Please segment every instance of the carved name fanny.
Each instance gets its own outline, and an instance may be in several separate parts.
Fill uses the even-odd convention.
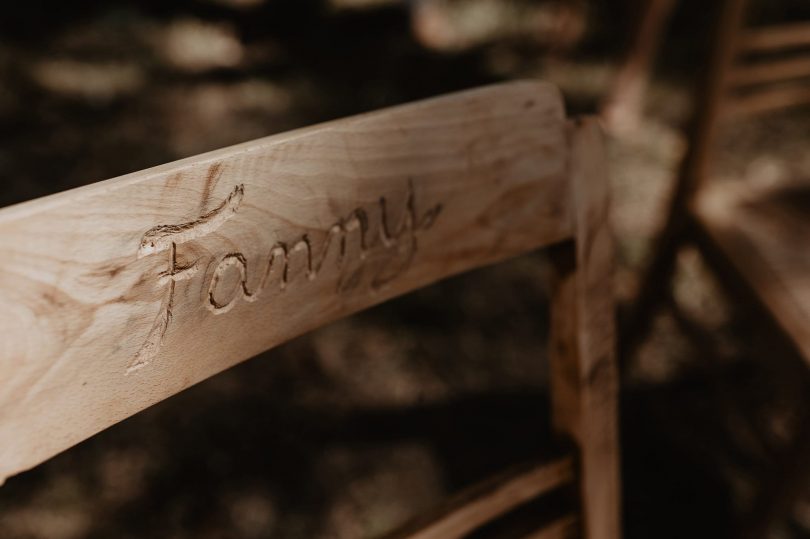
[[[382,263],[371,275],[370,289],[378,289],[395,279],[409,268],[418,249],[417,232],[431,228],[442,210],[441,203],[432,207],[419,217],[416,210],[413,183],[408,181],[405,208],[398,226],[391,228],[387,198],[380,197],[377,242],[369,233],[369,212],[360,206],[330,226],[319,248],[313,242],[307,233],[302,234],[292,243],[277,241],[260,261],[249,261],[242,252],[230,252],[222,256],[209,276],[203,276],[202,285],[208,282],[205,307],[215,315],[222,315],[232,310],[240,300],[251,303],[257,301],[276,275],[281,292],[286,289],[296,276],[290,274],[291,261],[298,252],[303,256],[303,272],[309,282],[317,279],[331,252],[337,248],[336,266],[339,270],[338,291],[342,292],[357,286],[369,255],[379,253],[384,255],[391,251],[394,256],[383,256]],[[149,365],[157,356],[172,320],[177,282],[195,280],[201,266],[199,262],[184,266],[178,264],[178,246],[204,237],[216,231],[237,214],[245,198],[245,187],[241,184],[236,186],[225,200],[216,208],[193,221],[175,225],[158,225],[144,234],[137,253],[138,259],[166,252],[169,268],[160,274],[155,285],[167,288],[160,309],[145,341],[127,368],[127,375]],[[347,262],[347,239],[356,232],[359,248],[352,268]],[[226,275],[233,270],[238,271],[238,283],[229,290],[224,284]],[[258,270],[260,278],[251,290],[249,275]]]

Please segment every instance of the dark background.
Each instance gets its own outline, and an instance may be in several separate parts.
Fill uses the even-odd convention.
[[[0,538],[348,538],[377,536],[495,470],[538,453],[548,442],[545,348],[547,322],[544,257],[540,253],[444,282],[302,337],[197,386],[85,442],[32,471],[10,479],[0,491]],[[421,0],[179,0],[50,2],[31,0],[5,8],[0,20],[0,207],[287,129],[495,81],[539,77],[562,86],[572,114],[596,112],[629,39],[640,0]],[[622,412],[627,537],[734,537],[764,482],[778,467],[780,450],[790,440],[797,413],[807,407],[806,391],[758,321],[727,302],[694,252],[681,257],[675,293],[706,331],[719,337],[723,354],[718,360],[666,315],[656,320],[654,335],[635,358],[627,359]],[[690,109],[689,91],[705,57],[711,1],[682,0],[665,34],[641,126],[610,139],[615,228],[620,247],[617,289],[623,312],[659,221],[685,141],[681,131]],[[737,124],[725,134],[715,173],[767,178],[810,177],[810,111],[802,109]],[[760,0],[751,19],[758,24],[810,17],[806,0]],[[810,496],[786,511],[772,537],[810,537]]]

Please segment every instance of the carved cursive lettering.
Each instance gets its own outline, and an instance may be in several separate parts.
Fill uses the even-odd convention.
[[[159,275],[158,286],[169,286],[162,302],[161,308],[145,341],[126,370],[127,374],[139,370],[152,362],[159,351],[173,315],[174,299],[177,282],[192,279],[199,271],[195,263],[189,266],[180,266],[177,261],[177,246],[212,233],[230,219],[238,210],[244,198],[244,185],[237,185],[223,203],[197,220],[177,225],[162,225],[154,227],[145,233],[141,241],[137,255],[138,259],[155,254],[168,251],[169,269]]]
[[[441,204],[431,208],[419,220],[416,213],[412,183],[410,181],[405,211],[397,228],[391,231],[386,198],[381,197],[379,201],[380,211],[379,243],[373,244],[368,236],[368,213],[359,207],[330,227],[321,248],[317,252],[306,233],[291,246],[279,241],[270,250],[263,265],[264,270],[256,287],[250,291],[248,281],[248,262],[242,253],[232,253],[225,255],[215,269],[209,286],[207,307],[215,314],[223,314],[229,312],[240,298],[248,302],[254,302],[267,287],[270,277],[276,270],[279,274],[279,288],[285,290],[290,280],[290,263],[294,253],[302,253],[305,276],[310,282],[318,277],[332,249],[337,249],[337,268],[343,268],[346,255],[347,238],[350,232],[358,231],[360,248],[359,257],[362,262],[376,245],[386,249],[398,249],[400,256],[391,258],[373,276],[370,284],[373,289],[378,289],[395,279],[409,267],[418,248],[415,232],[430,229],[441,210]],[[239,272],[239,284],[235,290],[221,291],[225,275],[231,268]],[[342,276],[341,285],[352,281],[351,277]]]
[[[404,211],[397,226],[391,227],[388,205],[385,196],[379,199],[379,224],[377,241],[370,237],[369,212],[363,208],[357,208],[330,226],[319,248],[314,245],[308,234],[303,234],[293,243],[278,242],[271,247],[261,261],[251,263],[242,252],[231,252],[221,257],[210,276],[207,294],[206,308],[216,315],[228,314],[241,300],[249,303],[256,302],[275,276],[280,290],[284,292],[295,276],[291,274],[292,260],[300,260],[304,275],[309,282],[317,279],[332,252],[335,256],[336,267],[340,272],[337,290],[342,291],[357,285],[366,260],[373,251],[392,252],[394,256],[383,256],[381,266],[373,273],[369,282],[370,289],[379,289],[395,279],[409,268],[418,250],[417,232],[430,229],[443,209],[441,204],[434,205],[419,217],[416,210],[413,182],[409,181]],[[177,260],[178,245],[199,239],[216,231],[237,213],[245,196],[245,185],[238,185],[218,207],[193,221],[176,225],[158,225],[145,233],[138,249],[137,259],[167,251],[169,269],[160,274],[156,285],[167,287],[161,308],[144,343],[127,369],[128,374],[147,366],[158,354],[172,319],[177,282],[193,280],[199,272],[199,263],[181,267]],[[360,245],[353,271],[347,272],[347,243],[353,232]],[[249,282],[250,273],[255,266],[258,270],[252,290]],[[237,279],[227,286],[227,273],[235,271]]]

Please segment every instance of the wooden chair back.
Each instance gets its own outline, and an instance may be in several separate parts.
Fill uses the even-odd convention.
[[[747,26],[746,17],[752,5],[751,0],[721,0],[710,55],[702,83],[697,86],[694,100],[696,108],[695,119],[689,133],[690,148],[681,173],[679,190],[686,199],[691,199],[706,180],[719,126],[723,122],[786,108],[810,104],[810,21],[755,27]]]
[[[544,83],[519,82],[460,93],[269,137],[0,210],[0,454],[0,477],[7,477],[30,468],[103,429],[218,372],[314,328],[454,274],[551,245],[555,271],[551,360],[554,425],[577,449],[572,458],[497,481],[495,511],[486,489],[471,497],[479,506],[474,513],[445,512],[412,534],[418,537],[458,537],[527,497],[576,478],[580,484],[584,537],[611,539],[619,536],[616,376],[611,281],[612,248],[600,132],[592,121],[568,122],[558,90]]]
[[[710,170],[722,124],[747,116],[810,103],[810,22],[799,22],[751,29],[745,21],[753,3],[748,0],[723,0],[717,4],[717,18],[711,38],[711,53],[693,97],[695,109],[687,134],[687,151],[681,164],[666,223],[656,241],[650,263],[643,277],[623,340],[623,358],[630,358],[647,336],[658,309],[666,307],[685,334],[692,336],[708,356],[722,357],[714,336],[704,332],[681,308],[672,290],[679,252],[689,245],[697,248],[735,303],[743,305],[739,312],[759,315],[760,327],[772,336],[771,347],[795,364],[810,362],[810,335],[807,331],[810,311],[810,295],[805,290],[810,261],[796,240],[807,227],[807,216],[798,216],[778,200],[796,195],[784,185],[757,186],[745,181],[728,182],[710,181]],[[776,521],[789,511],[797,496],[810,445],[810,424],[801,426],[786,450],[776,456],[779,463],[771,477],[761,484],[738,536],[757,538],[766,537]],[[795,377],[805,378],[808,371],[792,369]]]
[[[641,279],[634,307],[622,338],[623,357],[630,358],[649,331],[654,312],[663,303],[671,303],[669,284],[675,266],[676,254],[685,243],[694,242],[696,236],[703,237],[697,206],[714,206],[714,193],[707,193],[711,167],[721,125],[743,117],[810,103],[810,21],[755,28],[747,26],[746,18],[752,4],[751,0],[722,0],[712,6],[716,16],[707,57],[693,92],[694,111],[686,131],[687,151],[680,165],[666,220],[652,253],[651,262]]]
[[[734,48],[736,53],[727,74],[726,83],[731,97],[725,106],[727,117],[760,113],[793,106],[810,104],[810,21],[764,27],[743,29],[737,35]]]

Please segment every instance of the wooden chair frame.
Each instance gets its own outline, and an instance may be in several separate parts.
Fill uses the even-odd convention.
[[[695,88],[694,97],[695,108],[692,121],[687,130],[689,145],[679,171],[666,222],[663,227],[651,263],[642,279],[632,320],[622,340],[622,346],[631,353],[648,332],[653,313],[666,301],[666,287],[661,284],[670,281],[675,265],[675,257],[682,246],[690,243],[707,246],[717,243],[715,227],[707,221],[716,220],[715,203],[717,198],[710,190],[708,171],[721,122],[734,117],[761,113],[786,107],[810,103],[810,89],[801,82],[773,89],[768,84],[810,76],[810,56],[760,64],[745,65],[737,62],[739,56],[751,53],[765,53],[793,47],[810,47],[810,22],[746,30],[744,26],[745,16],[750,0],[724,0],[717,5],[717,17],[709,59]],[[789,319],[783,317],[777,324],[793,335],[804,356],[810,358],[810,342],[804,346],[796,328],[791,328]],[[767,308],[779,318],[779,311],[785,310],[767,299],[760,298]],[[752,279],[738,269],[736,273],[743,281],[750,283]],[[739,91],[753,86],[754,91],[739,93]]]
[[[622,336],[623,358],[629,360],[648,334],[657,311],[666,306],[682,317],[671,287],[680,251],[689,246],[695,246],[734,300],[759,316],[764,328],[776,337],[780,354],[791,358],[796,365],[810,362],[810,333],[796,285],[810,265],[787,271],[784,252],[774,254],[763,248],[779,241],[759,227],[772,216],[763,218],[741,210],[756,198],[766,198],[770,193],[714,186],[709,171],[721,124],[731,119],[810,103],[810,86],[804,78],[810,77],[810,22],[788,24],[762,28],[746,28],[745,19],[751,0],[724,0],[719,2],[709,58],[694,93],[695,110],[687,134],[689,144],[679,171],[667,218],[640,284],[629,322]],[[740,534],[746,537],[765,537],[770,526],[798,493],[799,470],[808,469],[805,456],[810,449],[810,422],[798,436],[795,446],[788,451],[772,481],[764,488]],[[785,50],[799,50],[804,55],[774,60],[771,56]],[[796,372],[810,384],[810,371],[803,368]],[[700,337],[702,345],[712,347],[711,338]]]
[[[30,468],[103,429],[214,374],[302,333],[442,278],[538,248],[550,247],[554,270],[550,367],[553,419],[557,431],[577,449],[570,457],[499,478],[406,533],[406,537],[459,537],[530,498],[577,479],[583,514],[578,527],[588,539],[619,538],[619,478],[611,232],[608,225],[608,193],[600,131],[593,120],[567,122],[557,89],[539,82],[519,82],[470,91],[355,117],[247,143],[0,210],[0,440],[0,477],[6,477]],[[573,524],[568,516],[537,537],[561,537]]]

